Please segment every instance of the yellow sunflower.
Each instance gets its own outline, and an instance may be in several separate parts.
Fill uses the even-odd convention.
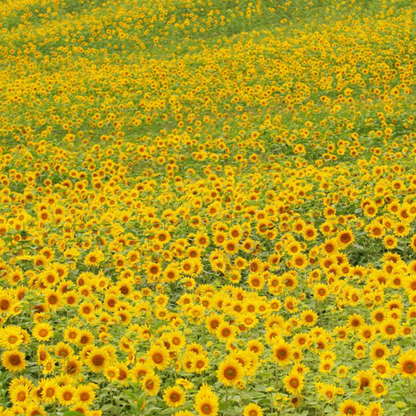
[[[163,399],[168,407],[176,408],[179,407],[183,406],[186,400],[186,394],[184,390],[179,386],[172,386],[174,387],[169,387],[164,390]]]
[[[398,362],[396,366],[397,369],[402,378],[407,378],[413,380],[416,376],[416,350],[409,350],[404,353],[400,355]]]
[[[7,351],[3,352],[2,357],[2,363],[3,367],[10,371],[15,372],[20,372],[24,369],[25,369],[27,365],[25,360],[25,356],[22,352],[18,351],[12,351],[14,350],[10,351]]]
[[[217,372],[217,376],[218,380],[226,386],[233,386],[243,379],[244,375],[244,369],[240,362],[234,358],[227,357],[227,359],[220,364]]]
[[[291,362],[293,354],[293,349],[291,345],[287,343],[283,340],[280,340],[277,344],[273,345],[273,350],[272,357],[273,361],[277,362],[281,367],[285,366]]]
[[[286,391],[290,394],[292,394],[296,396],[299,396],[302,391],[304,387],[304,376],[296,371],[291,371],[283,380]]]

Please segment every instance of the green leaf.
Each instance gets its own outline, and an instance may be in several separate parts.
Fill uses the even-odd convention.
[[[105,411],[110,409],[115,406],[111,405],[113,404],[107,404],[103,406],[102,406],[100,410]]]
[[[75,411],[65,411],[63,414],[63,416],[84,416],[80,413]]]

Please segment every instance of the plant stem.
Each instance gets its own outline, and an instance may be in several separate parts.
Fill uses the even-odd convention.
[[[279,369],[277,363],[276,365],[276,393],[278,390],[278,380],[279,382],[278,373],[279,373],[278,370]]]

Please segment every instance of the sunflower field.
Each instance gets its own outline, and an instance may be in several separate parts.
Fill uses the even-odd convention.
[[[416,3],[412,0],[94,0],[2,0],[0,8],[0,415],[50,416],[343,416],[416,416]]]

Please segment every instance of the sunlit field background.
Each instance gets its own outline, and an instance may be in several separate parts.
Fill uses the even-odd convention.
[[[0,407],[0,415],[105,416],[231,416],[416,415],[416,127],[415,123],[416,5],[414,0],[293,0],[114,0],[107,2],[84,0],[3,0],[0,5]]]

